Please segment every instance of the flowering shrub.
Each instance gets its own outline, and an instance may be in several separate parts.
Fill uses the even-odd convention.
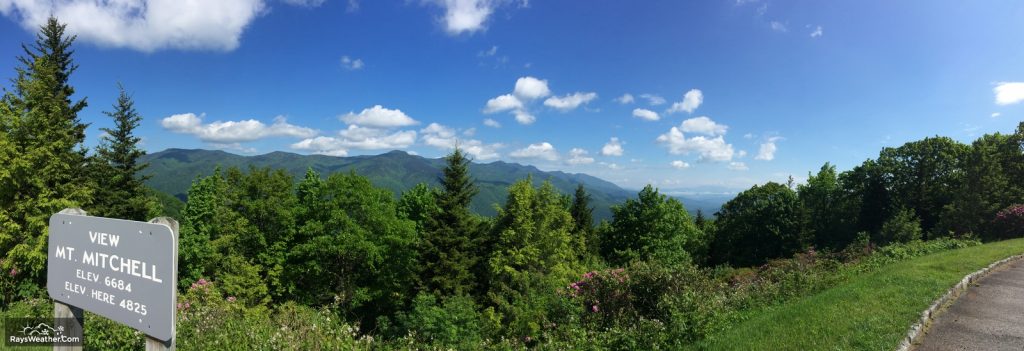
[[[1024,204],[1016,204],[1008,207],[998,212],[995,217],[992,224],[994,235],[997,240],[1024,237]]]

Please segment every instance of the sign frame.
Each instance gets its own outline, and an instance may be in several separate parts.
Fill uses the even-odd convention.
[[[92,312],[133,328],[157,340],[172,345],[175,334],[177,287],[177,263],[179,244],[176,222],[168,218],[157,218],[149,222],[133,221],[66,213],[57,213],[50,217],[47,269],[47,292],[54,301]]]

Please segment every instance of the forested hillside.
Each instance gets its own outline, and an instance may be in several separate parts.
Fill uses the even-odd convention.
[[[185,349],[404,349],[409,347],[447,349],[680,349],[730,326],[743,312],[797,298],[834,285],[854,273],[882,269],[886,263],[1024,235],[1024,121],[1011,134],[987,134],[968,144],[937,136],[881,150],[878,156],[844,172],[826,163],[803,184],[762,183],[738,194],[715,215],[690,215],[684,203],[649,186],[626,198],[604,197],[614,186],[586,176],[536,172],[533,168],[503,163],[474,165],[458,147],[439,161],[399,153],[342,159],[277,153],[253,157],[261,163],[250,168],[245,158],[214,152],[171,151],[145,158],[135,131],[142,119],[126,86],[106,114],[116,122],[94,151],[83,147],[85,126],[77,114],[86,103],[72,88],[74,38],[52,17],[23,55],[0,104],[0,264],[0,309],[7,315],[53,313],[46,294],[47,218],[64,208],[79,207],[96,216],[143,220],[164,212],[144,176],[163,174],[189,183],[186,202],[180,213],[178,347]],[[85,347],[101,349],[140,349],[141,335],[89,315]],[[487,192],[486,204],[500,204],[492,216],[474,212],[476,197]],[[613,202],[608,222],[594,221],[598,203]],[[195,170],[182,165],[196,162],[192,157],[212,157]],[[211,174],[193,178],[215,164],[222,166]]]
[[[307,169],[313,169],[323,175],[339,172],[355,172],[368,178],[376,186],[390,190],[396,195],[421,183],[438,186],[444,159],[430,159],[400,151],[396,151],[370,156],[339,157],[322,155],[301,155],[279,151],[257,156],[241,156],[222,151],[169,149],[141,157],[141,161],[150,165],[144,173],[151,177],[146,183],[157,190],[175,196],[184,202],[191,182],[200,176],[208,176],[218,167],[237,167],[244,170],[251,166],[284,169],[297,180],[301,179]],[[584,174],[574,174],[557,171],[545,172],[531,166],[496,161],[488,163],[471,163],[469,167],[481,191],[470,202],[472,212],[491,217],[496,214],[495,206],[503,204],[508,187],[517,180],[532,175],[536,185],[547,179],[562,193],[571,193],[578,184],[583,184],[591,196],[596,220],[611,219],[611,206],[623,201],[633,194],[609,182]],[[722,205],[718,201],[679,197],[693,214],[700,210],[706,213],[714,213]]]

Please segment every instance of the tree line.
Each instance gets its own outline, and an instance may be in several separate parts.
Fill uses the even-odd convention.
[[[1014,134],[985,134],[969,145],[941,136],[883,149],[878,156],[842,173],[828,162],[804,184],[765,183],[741,192],[713,215],[690,216],[681,202],[648,185],[633,198],[612,207],[612,220],[594,224],[589,195],[581,184],[573,194],[561,194],[547,181],[537,186],[531,177],[513,183],[494,217],[482,217],[468,209],[477,190],[466,154],[457,148],[447,157],[439,188],[420,184],[397,196],[355,173],[318,174],[310,169],[298,183],[284,171],[270,168],[220,169],[193,182],[180,217],[179,287],[184,291],[197,282],[215,281],[219,290],[250,310],[266,310],[289,303],[318,307],[331,306],[340,317],[375,335],[396,336],[418,333],[457,341],[476,336],[535,338],[578,311],[565,296],[566,285],[598,276],[608,280],[623,279],[615,269],[626,267],[678,267],[691,275],[697,267],[750,267],[810,250],[837,252],[850,248],[950,237],[997,240],[1024,235],[1020,229],[1001,224],[1024,215],[1013,206],[1024,201],[1024,126],[1022,122]],[[136,129],[141,119],[124,87],[108,115],[115,122],[92,153],[83,146],[86,126],[77,116],[88,102],[74,99],[69,79],[77,67],[71,57],[73,37],[52,17],[19,59],[20,65],[0,103],[0,265],[7,273],[0,309],[14,300],[45,295],[47,217],[66,207],[84,207],[91,215],[141,220],[163,213],[154,192],[145,186]],[[598,313],[600,302],[588,300],[586,308]],[[648,301],[644,311],[655,314],[658,304]],[[658,290],[660,282],[653,280],[647,289]]]

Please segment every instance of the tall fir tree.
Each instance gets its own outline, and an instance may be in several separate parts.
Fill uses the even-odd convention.
[[[21,272],[17,278],[24,292],[40,291],[44,281],[47,251],[47,218],[66,207],[86,207],[92,196],[86,172],[86,149],[82,146],[87,125],[80,121],[77,114],[87,105],[85,99],[72,101],[74,90],[69,84],[69,77],[77,67],[71,57],[74,37],[65,35],[65,26],[52,17],[41,28],[34,45],[24,47],[25,55],[18,58],[21,66],[16,68],[16,78],[12,80],[12,87],[0,100],[0,129],[7,151],[0,153],[0,164],[4,165],[0,177],[0,251],[5,256],[1,268],[5,271],[16,270]]]
[[[574,239],[578,242],[577,246],[581,255],[580,259],[584,261],[590,258],[599,256],[599,244],[593,226],[593,207],[590,206],[591,195],[587,193],[583,185],[579,183],[573,195],[573,201],[570,207],[570,212],[573,219],[573,229]]]
[[[472,216],[468,207],[472,198],[479,191],[469,173],[470,161],[461,149],[457,148],[446,157],[447,165],[440,180],[442,187],[437,199],[440,210],[426,225],[423,241],[421,281],[427,289],[442,295],[470,294],[477,288],[474,273],[479,267],[481,254],[480,247],[482,243]]]
[[[139,158],[145,155],[145,151],[138,147],[140,138],[134,135],[134,131],[140,124],[142,118],[135,109],[132,97],[119,84],[119,97],[113,107],[113,112],[103,112],[113,119],[115,124],[114,128],[100,128],[105,133],[96,149],[96,153],[92,160],[93,170],[90,174],[94,179],[96,186],[94,200],[89,212],[98,216],[144,221],[155,214],[156,201],[150,196],[144,183],[149,176],[140,174],[149,164],[139,162]]]

